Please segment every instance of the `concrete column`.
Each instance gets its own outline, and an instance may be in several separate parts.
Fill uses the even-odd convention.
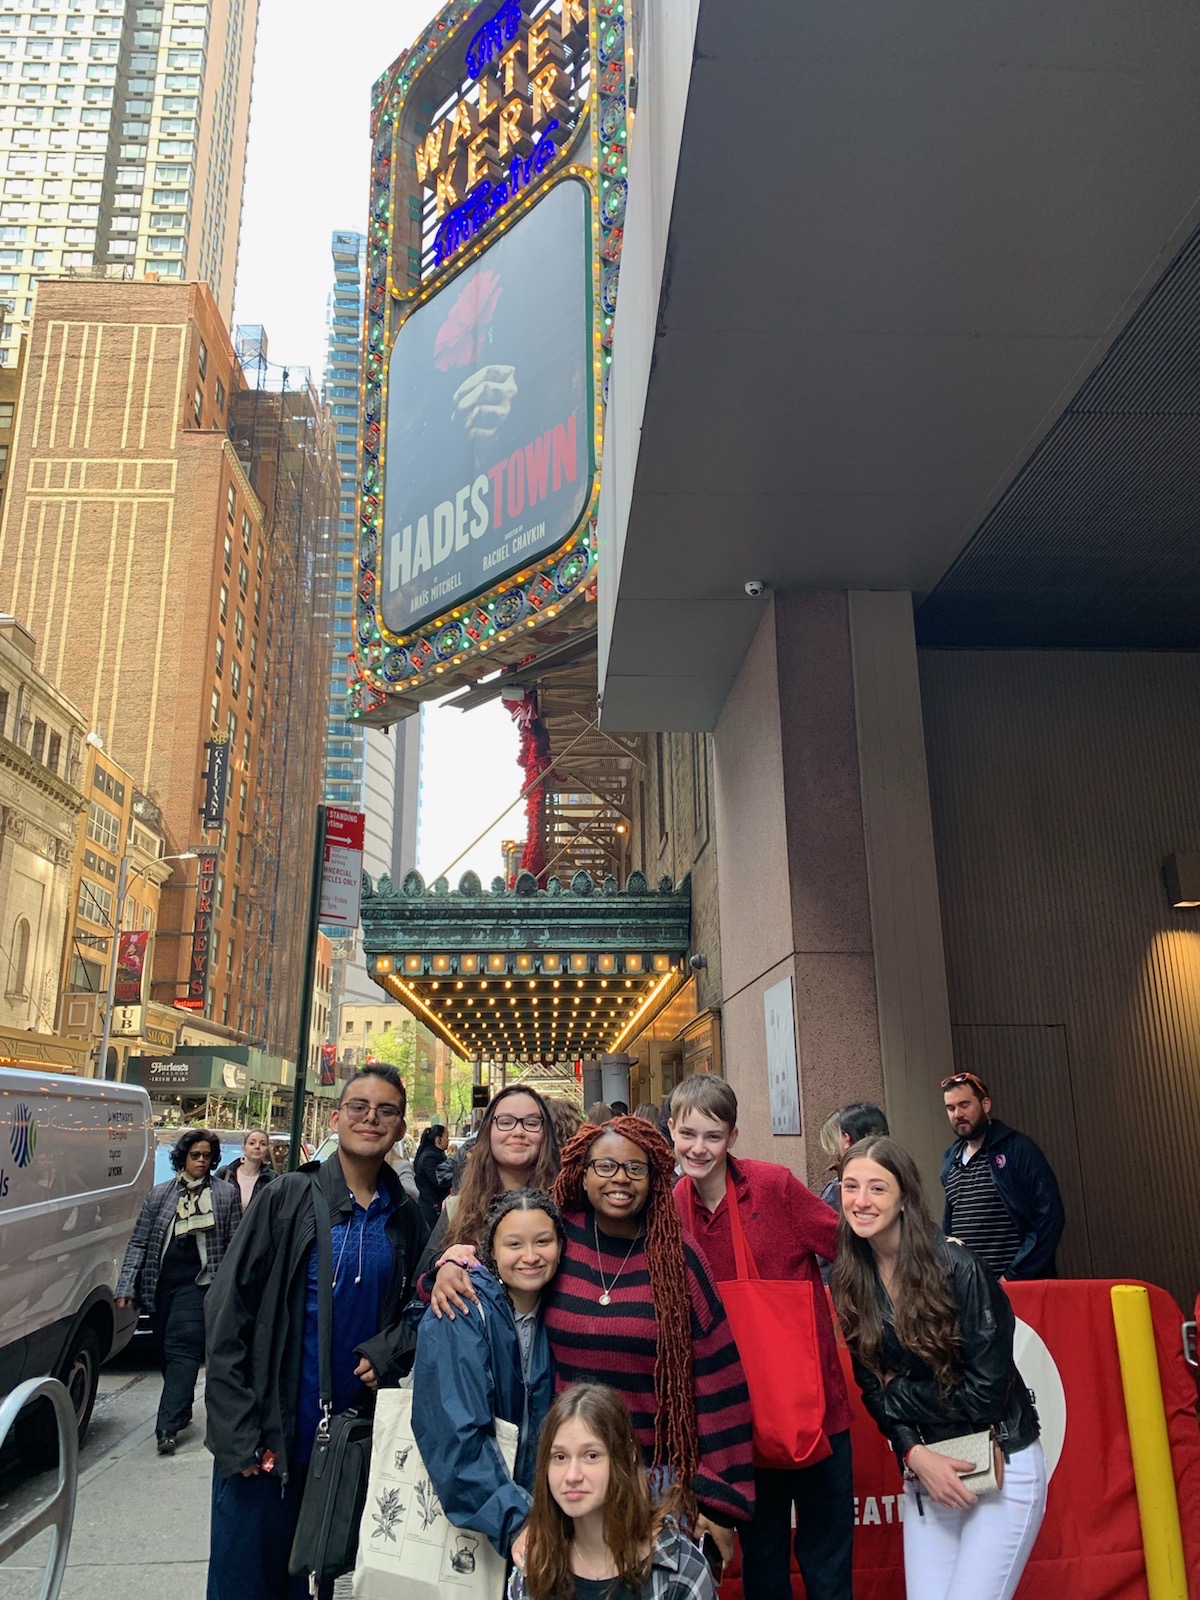
[[[786,1163],[815,1187],[823,1185],[827,1161],[817,1140],[823,1119],[837,1106],[863,1097],[884,1103],[898,1135],[913,1148],[931,1184],[936,1184],[935,1152],[944,1146],[937,1078],[950,1070],[948,1014],[909,596],[782,591],[773,595],[715,731],[714,766],[723,974],[722,1008],[727,1076],[738,1094],[744,1153]],[[799,1138],[771,1134],[763,992],[789,976],[793,985],[802,1132]]]
[[[921,1165],[937,1217],[939,1158],[951,1138],[938,1083],[954,1071],[938,881],[934,849],[924,731],[911,598],[907,592],[850,592],[848,606],[854,671],[859,760],[884,1089],[892,1129]]]
[[[783,590],[772,597],[714,734],[714,768],[723,972],[723,1016],[726,1074],[737,1093],[744,1153],[782,1162],[819,1189],[828,1166],[817,1139],[821,1123],[835,1106],[858,1098],[882,1099],[883,1089],[856,739],[855,706],[846,595]],[[766,1067],[763,992],[787,976],[793,980],[802,1130],[801,1138],[772,1136]]]

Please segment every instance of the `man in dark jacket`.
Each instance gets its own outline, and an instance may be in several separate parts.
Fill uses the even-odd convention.
[[[288,1561],[319,1413],[314,1185],[319,1182],[330,1207],[333,1245],[333,1409],[337,1413],[366,1398],[362,1389],[396,1384],[411,1368],[415,1334],[402,1317],[427,1229],[386,1161],[387,1154],[405,1131],[406,1090],[393,1067],[371,1065],[346,1084],[331,1122],[340,1143],[325,1164],[309,1163],[266,1188],[248,1211],[211,1292],[207,1308],[207,1444],[215,1459],[207,1600],[239,1600],[249,1592],[258,1600],[292,1600],[308,1594],[307,1578],[288,1578]]]
[[[962,1072],[941,1082],[948,1116],[957,1138],[944,1157],[941,1178],[947,1197],[944,1218],[944,1232],[962,1241],[1002,1279],[1032,1279],[1056,1276],[1055,1253],[1064,1227],[1065,1213],[1055,1175],[1035,1141],[991,1116],[992,1102],[986,1085],[974,1073]]]

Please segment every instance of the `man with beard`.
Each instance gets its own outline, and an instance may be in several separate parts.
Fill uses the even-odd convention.
[[[941,1179],[947,1195],[943,1229],[968,1247],[1001,1279],[1036,1279],[1056,1276],[1054,1256],[1066,1218],[1054,1171],[1034,1141],[991,1116],[992,1103],[987,1086],[973,1073],[963,1071],[941,1081],[947,1113],[957,1139],[944,1156]]]

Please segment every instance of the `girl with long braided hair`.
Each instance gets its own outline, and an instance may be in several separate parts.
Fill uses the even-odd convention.
[[[731,1526],[751,1517],[754,1489],[749,1399],[740,1359],[707,1263],[684,1236],[673,1200],[674,1162],[658,1131],[637,1117],[619,1116],[602,1125],[584,1125],[566,1148],[553,1192],[562,1210],[567,1247],[544,1313],[560,1389],[579,1382],[604,1384],[620,1393],[628,1408],[643,1457],[657,1488],[668,1491],[697,1534],[711,1533],[726,1560],[733,1549]]]

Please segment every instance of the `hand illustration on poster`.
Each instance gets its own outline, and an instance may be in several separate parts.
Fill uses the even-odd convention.
[[[581,183],[560,182],[440,294],[411,314],[397,332],[390,360],[383,516],[382,615],[387,628],[402,636],[455,604],[462,604],[553,551],[578,527],[590,504],[594,471],[591,281],[588,260],[588,198]]]

